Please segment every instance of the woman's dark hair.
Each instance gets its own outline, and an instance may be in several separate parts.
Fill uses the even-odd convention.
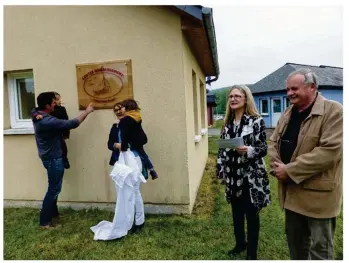
[[[40,110],[44,110],[46,109],[46,105],[51,105],[52,103],[55,99],[55,93],[53,92],[43,92],[38,95],[37,100],[38,107]]]
[[[57,95],[61,97],[61,95],[57,92],[53,92],[55,95],[56,97]]]
[[[122,100],[121,105],[124,106],[126,111],[136,110],[140,110],[140,109],[136,101],[132,99],[127,99],[123,101]]]

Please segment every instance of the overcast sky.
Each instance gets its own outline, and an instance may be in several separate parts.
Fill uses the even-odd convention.
[[[239,84],[253,84],[289,62],[312,65],[326,65],[343,67],[343,45],[342,37],[343,25],[342,8],[338,6],[327,7],[303,6],[296,7],[292,6],[287,7],[257,6],[212,6],[217,41],[220,72],[219,79],[211,84],[210,89],[214,89]]]

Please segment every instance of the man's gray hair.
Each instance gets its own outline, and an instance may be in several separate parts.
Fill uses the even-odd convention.
[[[310,84],[314,83],[314,84],[317,90],[318,86],[318,78],[317,76],[311,69],[307,68],[301,68],[297,70],[296,70],[288,75],[288,79],[293,76],[299,74],[303,76],[304,76],[305,80],[304,83],[306,84]]]

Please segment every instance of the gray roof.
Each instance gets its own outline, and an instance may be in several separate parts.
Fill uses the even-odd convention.
[[[276,91],[285,90],[285,82],[289,74],[294,71],[301,68],[308,68],[312,70],[318,77],[319,84],[319,88],[324,86],[335,87],[343,88],[343,68],[338,67],[324,66],[325,65],[315,66],[298,64],[290,63],[286,63],[285,65],[275,71],[259,81],[250,87],[252,93],[260,93]]]
[[[207,93],[207,104],[212,104],[216,105],[216,95],[209,90]]]
[[[183,11],[200,20],[203,20],[203,16],[202,11],[203,6],[199,5],[175,5],[175,7]]]
[[[207,104],[211,103],[216,104],[216,98],[215,94],[207,94]]]

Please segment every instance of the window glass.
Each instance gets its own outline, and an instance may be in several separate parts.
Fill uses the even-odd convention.
[[[278,113],[282,112],[281,107],[281,99],[273,99],[273,111],[274,113]]]
[[[268,100],[262,100],[261,103],[262,103],[261,106],[262,104],[261,113],[266,114],[268,114]]]
[[[32,78],[21,78],[16,80],[17,98],[16,98],[18,110],[18,116],[15,116],[19,119],[30,119],[31,113],[31,111],[35,106],[34,83]]]

